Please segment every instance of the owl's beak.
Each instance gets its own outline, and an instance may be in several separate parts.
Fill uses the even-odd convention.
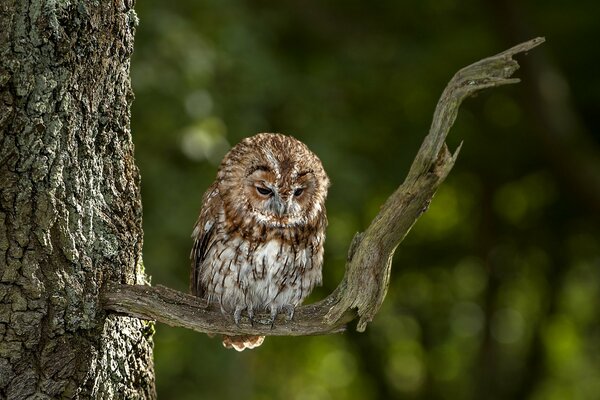
[[[287,204],[278,196],[274,196],[273,201],[272,208],[274,213],[281,217],[282,216],[286,214],[288,209]]]

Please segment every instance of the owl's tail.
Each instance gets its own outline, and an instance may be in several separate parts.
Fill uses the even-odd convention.
[[[251,349],[255,348],[259,346],[263,343],[265,336],[253,336],[249,335],[237,336],[229,336],[223,335],[223,346],[227,348],[232,348],[240,352],[246,349]]]

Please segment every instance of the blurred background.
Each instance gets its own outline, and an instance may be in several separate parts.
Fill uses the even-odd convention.
[[[132,121],[137,161],[141,170],[145,236],[144,261],[153,282],[187,291],[191,231],[200,209],[201,195],[214,179],[220,158],[238,141],[259,132],[286,132],[305,142],[320,157],[333,182],[327,203],[329,219],[323,285],[309,299],[315,302],[333,290],[342,277],[347,249],[354,233],[365,229],[385,199],[403,180],[428,128],[437,98],[457,69],[536,36],[546,36],[547,44],[520,58],[522,84],[490,90],[466,101],[447,141],[451,149],[465,141],[458,163],[424,215],[396,252],[389,291],[382,309],[363,335],[355,333],[353,324],[345,335],[267,339],[260,349],[240,353],[223,349],[218,339],[157,324],[155,359],[159,399],[598,399],[600,395],[600,217],[600,85],[598,41],[600,37],[600,2],[590,1],[437,0],[323,1],[145,0],[135,6],[140,18],[132,67],[135,96]]]

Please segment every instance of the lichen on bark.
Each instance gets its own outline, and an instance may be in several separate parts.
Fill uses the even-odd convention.
[[[137,19],[130,0],[105,2],[33,0],[28,1],[6,0],[0,3],[0,174],[0,398],[155,398],[152,361],[152,340],[146,323],[133,318],[105,315],[98,297],[102,284],[108,280],[132,284],[144,283],[145,277],[141,261],[142,234],[139,177],[133,158],[133,147],[129,125],[132,96],[129,77],[129,65]]]

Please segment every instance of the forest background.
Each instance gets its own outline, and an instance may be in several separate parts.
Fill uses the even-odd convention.
[[[465,102],[447,141],[452,150],[465,141],[458,162],[426,212],[397,251],[386,302],[365,333],[314,337],[270,338],[257,350],[240,353],[223,349],[219,340],[179,328],[156,325],[155,360],[158,396],[165,399],[484,399],[595,399],[600,391],[600,207],[600,73],[600,54],[592,43],[600,37],[600,4],[596,1],[429,0],[327,1],[144,0],[136,3],[139,23],[131,71],[135,96],[132,123],[137,162],[141,170],[144,213],[144,262],[153,282],[187,291],[191,229],[197,217],[203,192],[214,179],[220,158],[238,141],[259,132],[280,132],[296,136],[319,155],[333,183],[327,203],[330,224],[327,234],[323,285],[308,300],[315,301],[333,290],[342,277],[347,250],[354,232],[364,230],[389,194],[401,183],[428,128],[436,101],[448,80],[459,68],[535,36],[545,36],[548,42],[527,56],[520,56],[522,84],[489,90]]]

